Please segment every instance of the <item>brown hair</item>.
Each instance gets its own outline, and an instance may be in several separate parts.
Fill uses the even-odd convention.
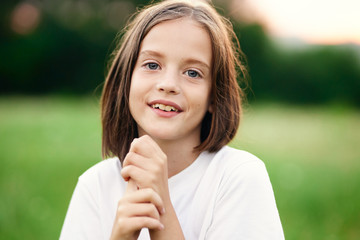
[[[237,69],[241,74],[240,78],[244,79],[246,75],[246,68],[239,60],[243,55],[240,49],[238,40],[229,21],[216,12],[214,8],[207,3],[201,1],[171,0],[151,5],[138,12],[125,29],[125,33],[122,37],[119,44],[120,48],[114,51],[114,57],[106,79],[102,94],[101,103],[102,128],[103,132],[102,139],[102,149],[103,157],[115,155],[122,161],[127,153],[134,138],[138,137],[137,126],[129,111],[129,93],[132,73],[137,59],[141,43],[149,31],[156,25],[162,22],[186,17],[194,20],[201,24],[208,32],[212,42],[213,56],[211,102],[213,109],[212,113],[207,112],[202,122],[201,137],[201,144],[193,149],[199,151],[208,151],[213,152],[218,150],[229,142],[236,134],[240,120],[241,112],[241,97],[243,93],[237,82]]]

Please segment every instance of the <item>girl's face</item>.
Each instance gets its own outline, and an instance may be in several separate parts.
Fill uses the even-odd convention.
[[[130,100],[130,111],[138,126],[139,136],[147,134],[156,140],[167,141],[189,142],[197,145],[200,144],[200,135],[201,123],[206,112],[211,110],[210,102],[212,54],[211,41],[210,37],[206,30],[193,20],[185,18],[163,22],[153,27],[142,42],[138,58],[132,74],[129,102]]]

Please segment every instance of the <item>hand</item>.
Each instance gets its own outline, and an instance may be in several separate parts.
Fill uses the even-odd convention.
[[[134,181],[129,180],[126,192],[123,198],[118,203],[117,212],[110,240],[130,240],[137,239],[142,228],[148,228],[154,230],[162,230],[164,227],[160,220],[160,216],[163,212],[164,206],[160,197],[154,190],[147,188],[138,190]]]
[[[150,137],[146,135],[134,140],[131,145],[129,152],[126,156],[123,163],[123,168],[121,172],[122,176],[126,181],[130,179],[134,180],[134,181],[139,189],[148,188],[152,189],[159,194],[163,201],[170,201],[170,197],[168,187],[168,172],[167,157],[155,141]]]
[[[177,218],[175,210],[172,205],[168,185],[168,166],[167,157],[155,141],[151,139],[151,137],[146,135],[134,140],[131,145],[129,152],[125,158],[123,164],[123,168],[121,172],[122,176],[126,181],[133,182],[133,190],[139,189],[138,191],[145,189],[152,189],[161,199],[165,208],[160,213],[160,221],[164,224],[165,228],[160,231],[156,228],[150,229],[150,233],[151,239],[184,239],[184,238],[180,224]]]

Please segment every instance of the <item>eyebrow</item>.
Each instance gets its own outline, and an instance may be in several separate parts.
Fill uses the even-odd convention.
[[[156,51],[150,50],[143,50],[145,51],[141,51],[139,54],[139,57],[144,56],[142,55],[149,56],[153,56],[157,57],[164,58],[164,55]]]
[[[161,53],[157,51],[149,50],[144,50],[140,52],[139,57],[139,58],[145,56],[145,57],[148,56],[154,57],[165,58],[165,56]],[[208,70],[210,70],[210,66],[203,61],[197,59],[191,58],[187,59],[186,58],[184,62],[187,64],[196,64],[200,65]]]
[[[187,59],[185,62],[188,64],[195,64],[200,65],[205,68],[207,69],[205,70],[210,70],[210,66],[204,62],[200,60],[194,59]]]

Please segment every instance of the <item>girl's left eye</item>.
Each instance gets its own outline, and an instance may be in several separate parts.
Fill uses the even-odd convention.
[[[200,77],[201,76],[197,71],[193,70],[189,70],[187,71],[186,72],[186,73],[189,77],[194,78]]]

